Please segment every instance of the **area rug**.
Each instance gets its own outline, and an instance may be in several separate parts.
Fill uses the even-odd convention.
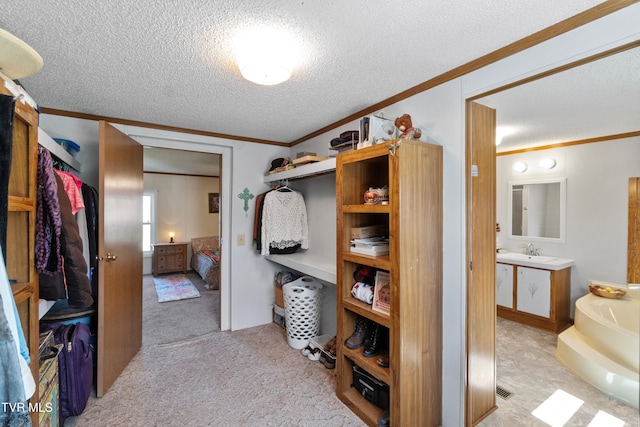
[[[156,277],[153,279],[158,298],[159,303],[193,298],[197,298],[201,296],[199,292],[189,279],[184,274],[180,274],[174,275],[160,277]]]

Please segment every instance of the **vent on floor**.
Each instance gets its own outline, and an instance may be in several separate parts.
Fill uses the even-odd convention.
[[[496,394],[500,397],[506,400],[510,398],[513,394],[513,393],[505,389],[498,385],[496,387]]]

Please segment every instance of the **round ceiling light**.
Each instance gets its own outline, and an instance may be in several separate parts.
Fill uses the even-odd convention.
[[[245,33],[236,39],[236,57],[237,63],[243,77],[252,82],[262,85],[276,85],[285,81],[291,77],[294,65],[297,60],[299,50],[293,38],[284,32],[271,29],[260,28]]]
[[[242,76],[246,79],[257,84],[264,85],[277,85],[289,79],[292,71],[283,65],[268,61],[257,61],[246,64],[241,69]]]
[[[541,159],[539,163],[540,166],[546,169],[553,169],[556,165],[556,160],[550,157],[546,157],[546,158]]]
[[[524,173],[528,168],[528,166],[525,162],[519,161],[515,163],[514,162],[513,168],[516,172],[520,173]]]

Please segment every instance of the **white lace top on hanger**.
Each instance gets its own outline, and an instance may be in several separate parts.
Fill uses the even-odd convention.
[[[269,255],[269,246],[283,249],[300,244],[302,249],[308,249],[308,230],[306,206],[302,194],[293,190],[285,191],[281,191],[275,190],[270,192],[265,195],[263,207],[262,226],[262,246],[261,251],[262,255]]]

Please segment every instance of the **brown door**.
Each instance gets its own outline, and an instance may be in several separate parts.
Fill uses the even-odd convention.
[[[467,363],[466,426],[474,425],[496,409],[495,392],[496,388],[495,347],[496,329],[495,273],[496,213],[496,160],[495,139],[496,117],[495,110],[472,102],[467,102],[467,260],[468,264],[467,285]]]
[[[640,284],[640,177],[629,178],[629,193],[628,238],[628,252],[627,275],[627,282],[631,284]]]
[[[142,146],[104,121],[100,121],[99,135],[99,241],[98,254],[102,259],[99,266],[97,353],[97,382],[96,393],[98,397],[103,396],[129,362],[141,347],[142,337],[142,233],[143,151]]]

